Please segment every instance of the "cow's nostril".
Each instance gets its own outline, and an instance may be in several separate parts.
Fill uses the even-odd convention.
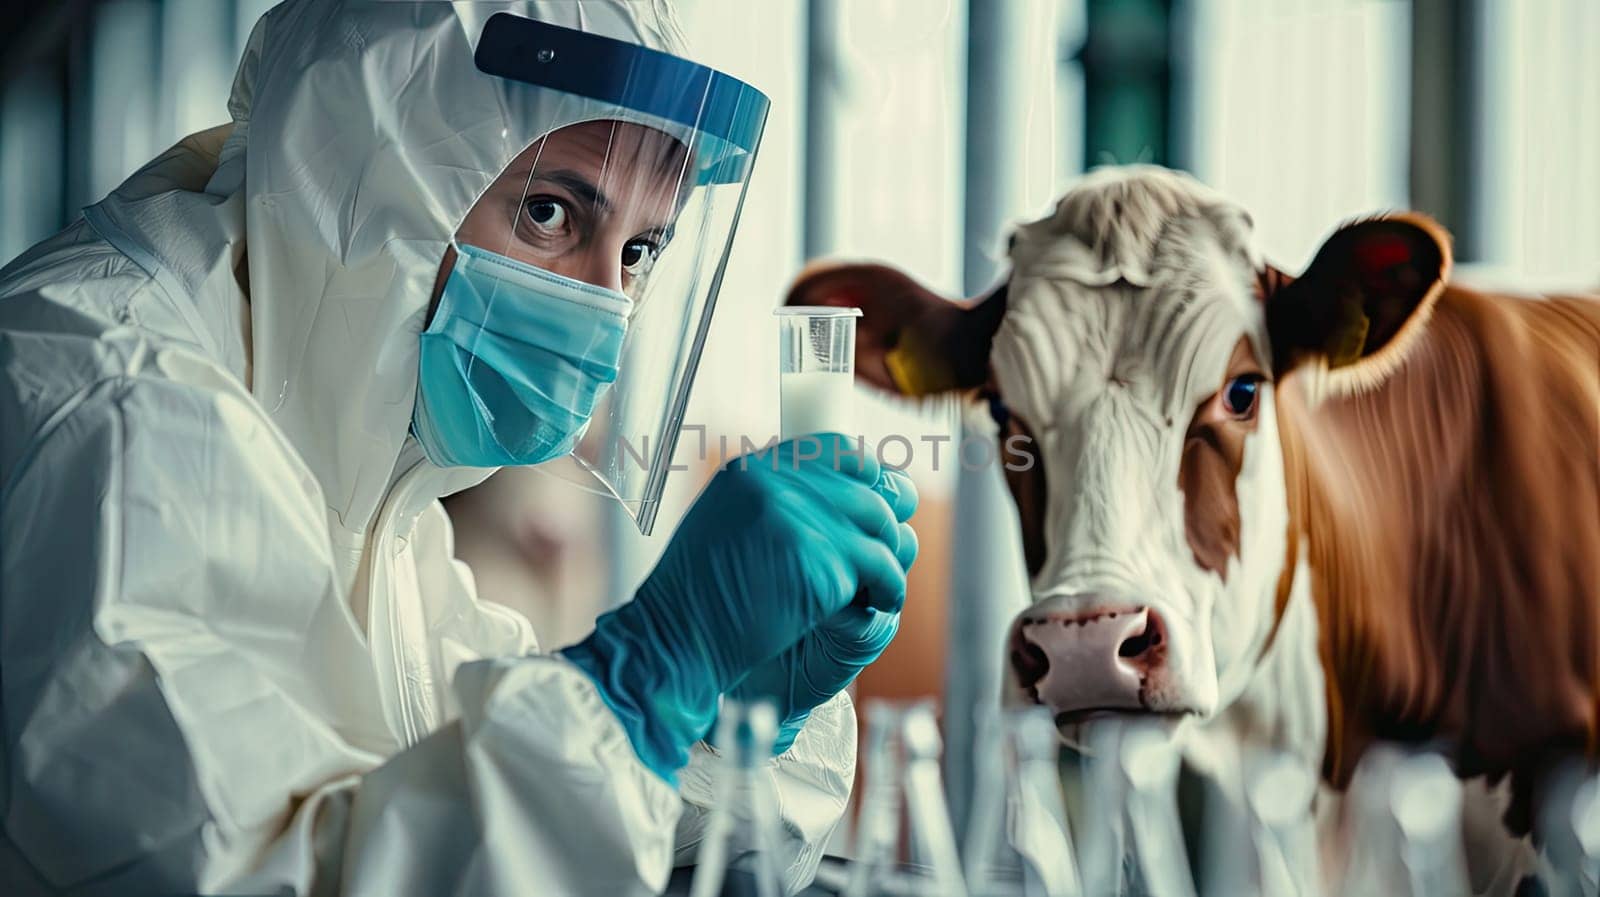
[[[1153,646],[1152,637],[1148,627],[1144,631],[1126,640],[1120,645],[1118,652],[1119,657],[1135,657],[1143,653]]]
[[[1131,636],[1122,642],[1118,649],[1118,657],[1129,658],[1136,658],[1159,646],[1163,641],[1162,629],[1159,618],[1152,612],[1147,617],[1145,626],[1141,631]]]
[[[1011,652],[1011,663],[1016,672],[1019,686],[1025,690],[1033,688],[1047,674],[1049,667],[1049,660],[1042,648],[1025,639],[1018,639],[1018,643]]]

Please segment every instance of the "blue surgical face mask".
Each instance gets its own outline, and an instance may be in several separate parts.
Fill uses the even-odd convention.
[[[431,323],[420,339],[419,383],[412,429],[431,461],[440,466],[494,467],[538,464],[569,453],[582,434],[604,392],[616,379],[631,301],[626,295],[564,277],[477,247],[457,243],[457,256]]]

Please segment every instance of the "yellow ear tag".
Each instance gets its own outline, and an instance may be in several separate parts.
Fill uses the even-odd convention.
[[[920,396],[954,389],[956,385],[949,365],[938,359],[938,354],[930,351],[919,351],[919,341],[915,331],[909,330],[903,334],[899,343],[885,354],[885,364],[895,385],[902,394],[910,396]]]
[[[907,395],[920,395],[927,391],[922,373],[913,354],[903,346],[898,346],[886,353],[885,363],[894,384],[900,393]]]
[[[1371,323],[1364,311],[1359,293],[1352,292],[1340,298],[1337,320],[1324,346],[1329,368],[1336,368],[1352,364],[1360,360]]]

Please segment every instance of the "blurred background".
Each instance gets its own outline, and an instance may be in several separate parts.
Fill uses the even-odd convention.
[[[1268,258],[1297,271],[1340,218],[1393,207],[1430,211],[1454,234],[1463,278],[1532,288],[1600,283],[1600,1],[1589,0],[678,0],[696,56],[764,89],[774,108],[687,421],[706,428],[710,452],[686,435],[655,537],[644,538],[606,500],[536,471],[508,471],[448,503],[458,525],[458,550],[476,572],[483,595],[527,612],[550,649],[581,638],[597,613],[624,599],[653,562],[674,522],[718,461],[718,435],[769,437],[778,425],[775,306],[807,259],[835,256],[887,259],[954,297],[978,294],[1001,278],[1007,227],[1043,213],[1074,176],[1097,163],[1147,161],[1187,169],[1252,210]],[[179,137],[224,121],[235,62],[266,0],[59,0],[0,5],[0,261],[56,231]],[[858,415],[869,442],[904,435],[923,501],[915,522],[922,542],[900,639],[858,682],[858,696],[938,699],[948,735],[946,775],[958,830],[966,814],[972,708],[998,686],[1003,628],[1027,596],[1011,509],[994,471],[961,472],[944,437],[960,438],[963,410],[952,403],[913,406],[860,392]]]

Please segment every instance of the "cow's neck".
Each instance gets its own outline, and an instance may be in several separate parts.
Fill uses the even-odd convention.
[[[1593,749],[1600,676],[1600,622],[1595,614],[1600,581],[1596,416],[1600,398],[1592,354],[1600,345],[1600,305],[1564,312],[1448,289],[1406,361],[1379,390],[1307,408],[1290,375],[1279,390],[1279,417],[1292,522],[1291,549],[1302,544],[1317,612],[1319,648],[1327,674],[1328,742],[1323,771],[1334,785],[1346,784],[1364,745],[1375,738],[1444,742],[1463,775],[1512,773],[1521,779],[1552,745]]]

